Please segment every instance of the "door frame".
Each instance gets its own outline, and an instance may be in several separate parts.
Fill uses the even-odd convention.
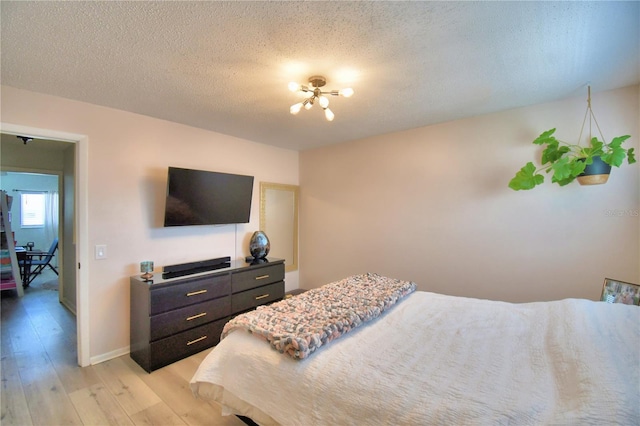
[[[75,202],[76,258],[78,265],[76,272],[76,312],[77,334],[77,347],[78,365],[82,367],[90,366],[90,327],[89,304],[90,300],[89,271],[90,266],[88,248],[89,225],[88,224],[88,136],[85,135],[52,130],[1,122],[0,127],[2,133],[17,135],[25,135],[40,139],[56,140],[75,143]]]

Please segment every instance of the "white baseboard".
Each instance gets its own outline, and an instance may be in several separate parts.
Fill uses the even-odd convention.
[[[122,348],[103,354],[94,356],[90,358],[90,364],[93,365],[113,359],[130,353],[130,346]]]
[[[63,297],[63,299],[59,302],[61,303],[71,312],[77,317],[76,307],[74,303],[73,305],[70,301]]]

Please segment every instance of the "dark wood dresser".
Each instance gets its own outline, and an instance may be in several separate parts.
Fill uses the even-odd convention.
[[[130,278],[130,355],[145,371],[150,372],[218,344],[225,323],[233,316],[261,305],[279,300],[284,297],[284,259],[268,259],[262,263],[250,264],[243,261],[231,261],[230,266],[211,271],[171,278],[158,272],[148,282],[136,275]]]

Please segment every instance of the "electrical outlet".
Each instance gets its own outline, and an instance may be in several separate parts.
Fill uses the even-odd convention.
[[[97,260],[106,259],[107,257],[107,246],[105,245],[96,245],[95,248],[95,259]]]

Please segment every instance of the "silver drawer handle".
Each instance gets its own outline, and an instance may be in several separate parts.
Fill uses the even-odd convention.
[[[203,290],[201,290],[193,292],[187,293],[186,296],[188,297],[192,296],[206,293],[208,291],[205,289]]]
[[[187,321],[189,321],[206,316],[208,314],[206,313],[202,313],[186,318]]]
[[[263,299],[269,297],[269,294],[263,294],[265,295],[257,296],[256,295],[255,300],[258,300]]]
[[[206,335],[197,339],[187,342],[187,346],[198,342],[206,339],[207,337]]]
[[[265,275],[263,275],[255,277],[256,280],[260,280],[264,279],[269,278],[269,275],[267,274]]]

